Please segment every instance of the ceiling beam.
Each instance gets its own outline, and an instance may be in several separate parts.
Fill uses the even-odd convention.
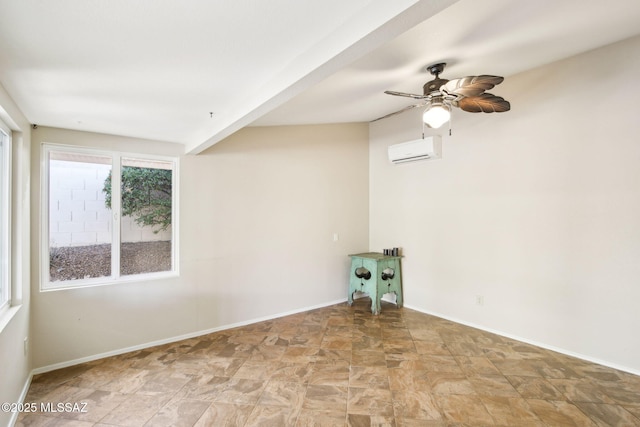
[[[374,1],[359,15],[349,20],[328,37],[322,40],[302,55],[295,59],[279,74],[261,89],[230,110],[214,115],[211,125],[192,141],[186,145],[186,154],[198,154],[217,143],[336,72],[362,56],[370,52],[455,3],[459,0],[405,0],[403,1]]]

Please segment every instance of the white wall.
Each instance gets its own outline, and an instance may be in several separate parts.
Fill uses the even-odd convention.
[[[39,292],[37,279],[32,282],[33,295],[34,367],[40,368],[179,336],[335,302],[347,299],[349,253],[365,251],[368,243],[368,127],[365,123],[335,125],[252,128],[244,129],[198,156],[182,156],[180,166],[180,278],[79,289]],[[183,147],[173,144],[41,127],[32,133],[35,148],[44,142],[84,145],[101,148],[162,155],[181,154]],[[38,278],[37,221],[34,221],[33,277]],[[32,179],[38,183],[40,152],[34,148],[32,158]],[[32,201],[35,211],[39,210],[39,194],[33,194]],[[333,233],[338,233],[339,241],[333,242]]]
[[[2,86],[0,86],[0,117],[13,130],[12,151],[12,195],[11,208],[12,224],[11,237],[12,251],[11,267],[13,299],[13,306],[10,310],[11,315],[0,319],[0,402],[19,402],[22,394],[28,382],[31,366],[30,306],[29,270],[30,266],[29,222],[30,208],[29,204],[30,182],[29,178],[30,138],[30,125],[24,116]],[[0,411],[0,425],[9,425],[14,414]],[[24,342],[28,338],[26,353]]]
[[[443,135],[443,160],[390,166],[386,158],[387,145],[420,137],[420,112],[406,113],[370,125],[370,249],[397,246],[404,247],[403,269],[405,305],[499,332],[635,372],[640,374],[640,343],[638,339],[640,287],[640,104],[636,99],[640,89],[640,38],[635,38],[511,77],[491,91],[511,101],[512,111],[501,114],[474,114],[454,111],[453,136]],[[484,296],[484,306],[476,305],[476,295]]]

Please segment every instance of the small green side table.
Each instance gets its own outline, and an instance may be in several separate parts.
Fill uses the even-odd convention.
[[[396,296],[396,304],[399,309],[403,305],[402,289],[401,266],[400,264],[401,256],[390,256],[374,252],[369,253],[351,254],[351,266],[348,299],[348,304],[352,306],[353,300],[353,296],[356,291],[368,293],[372,301],[371,310],[374,315],[380,314],[381,309],[381,305],[380,301],[383,295],[389,293],[394,293]]]

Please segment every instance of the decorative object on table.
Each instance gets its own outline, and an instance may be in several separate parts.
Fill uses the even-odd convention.
[[[384,249],[382,253],[372,252],[348,255],[351,257],[351,266],[348,299],[349,306],[353,304],[353,297],[356,292],[360,292],[368,294],[371,299],[371,310],[374,315],[380,314],[381,308],[381,299],[385,294],[394,293],[396,300],[396,305],[399,309],[403,304],[401,270],[400,261],[402,257],[399,255],[391,255],[394,251],[399,254],[399,248]]]
[[[388,256],[400,256],[399,252],[400,252],[399,248],[395,247],[393,248],[383,249],[383,255]]]

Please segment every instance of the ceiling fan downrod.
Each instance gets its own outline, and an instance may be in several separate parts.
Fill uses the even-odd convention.
[[[426,67],[426,70],[431,74],[437,79],[440,73],[441,74],[442,73],[446,65],[446,63],[437,63],[439,64],[434,64]]]

